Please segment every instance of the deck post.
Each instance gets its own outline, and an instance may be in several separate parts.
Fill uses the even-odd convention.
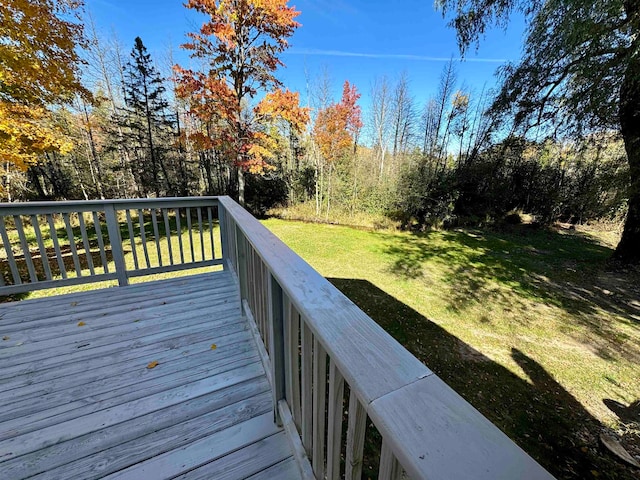
[[[105,215],[110,243],[115,265],[115,269],[119,285],[120,286],[124,286],[128,285],[128,280],[124,258],[123,245],[119,225],[117,219],[115,205],[111,203],[107,203],[104,205]],[[133,237],[130,241],[134,242]]]
[[[268,322],[270,347],[269,349],[270,355],[272,386],[274,410],[274,419],[278,425],[282,426],[282,423],[277,406],[279,401],[285,398],[285,373],[284,342],[284,305],[283,290],[272,274],[269,274],[268,291],[269,306],[268,311]]]
[[[218,200],[217,204],[218,212],[218,217],[220,233],[221,245],[221,257],[223,261],[223,268],[226,270],[230,269],[228,262],[230,262],[230,259],[228,247],[226,213],[224,206]]]

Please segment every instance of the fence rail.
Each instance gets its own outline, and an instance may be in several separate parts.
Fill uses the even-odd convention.
[[[223,264],[221,247],[216,228],[218,199],[214,197],[153,199],[18,203],[0,204],[0,238],[2,245],[0,252],[0,296],[56,287],[115,280],[121,285],[128,285],[129,278]]]
[[[219,197],[223,249],[230,268],[236,272],[247,314],[254,319],[268,353],[274,404],[285,407],[275,410],[283,424],[291,417],[304,452],[311,463],[314,477],[318,479],[359,479],[362,473],[364,445],[370,432],[367,426],[367,416],[382,436],[378,475],[381,480],[398,479],[404,476],[414,479],[549,479],[553,477],[389,335],[353,303],[229,197]]]

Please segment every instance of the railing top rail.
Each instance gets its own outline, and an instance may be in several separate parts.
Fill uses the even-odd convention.
[[[8,216],[6,215],[65,213],[87,212],[98,211],[102,209],[107,205],[113,206],[117,209],[156,208],[172,208],[194,206],[204,206],[210,204],[217,204],[219,197],[211,196],[204,197],[172,197],[154,198],[89,200],[23,202],[9,203],[0,203],[0,215]]]
[[[119,209],[130,208],[142,208],[155,207],[172,208],[181,205],[192,205],[213,203],[217,203],[219,197],[213,196],[205,196],[201,197],[174,197],[152,198],[126,199],[84,200],[58,201],[19,202],[13,203],[0,203],[0,215],[8,215],[31,214],[35,211],[46,213],[50,212],[55,213],[59,212],[63,213],[95,211],[107,205],[112,205]]]
[[[442,381],[343,294],[245,210],[228,197],[220,197],[219,202],[233,219],[302,316],[314,334],[337,365],[351,389],[358,397],[410,477],[416,479],[474,478],[479,479],[509,478],[544,479],[554,478],[497,428]]]

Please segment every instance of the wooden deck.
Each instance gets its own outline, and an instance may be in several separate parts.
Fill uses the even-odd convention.
[[[130,479],[180,479],[300,478],[299,471],[285,432],[274,423],[272,393],[249,324],[241,314],[238,289],[229,271],[200,275],[0,305],[0,431],[0,479],[38,478],[55,479],[125,478]],[[152,362],[158,362],[154,369],[146,368]]]

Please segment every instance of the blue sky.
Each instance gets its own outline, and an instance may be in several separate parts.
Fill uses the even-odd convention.
[[[385,0],[299,0],[290,3],[303,13],[297,18],[302,25],[290,41],[292,48],[281,57],[288,67],[279,71],[278,76],[290,89],[300,91],[304,102],[308,77],[315,78],[325,69],[329,72],[337,98],[345,79],[355,84],[363,95],[362,103],[365,110],[368,104],[367,95],[375,78],[384,75],[393,80],[404,71],[409,75],[412,92],[418,102],[422,103],[435,92],[440,72],[450,57],[460,58],[454,31],[434,8],[431,0]],[[132,47],[134,38],[139,35],[157,61],[165,56],[169,45],[173,46],[175,61],[185,65],[189,62],[188,56],[177,47],[185,41],[185,33],[196,29],[202,22],[202,16],[185,8],[180,0],[86,0],[86,6],[93,16],[98,30],[106,35],[114,30],[127,52]],[[457,65],[459,82],[476,91],[495,85],[495,71],[505,60],[517,60],[520,56],[524,27],[523,22],[515,18],[506,32],[500,29],[488,32],[477,51],[472,48],[465,60]]]

